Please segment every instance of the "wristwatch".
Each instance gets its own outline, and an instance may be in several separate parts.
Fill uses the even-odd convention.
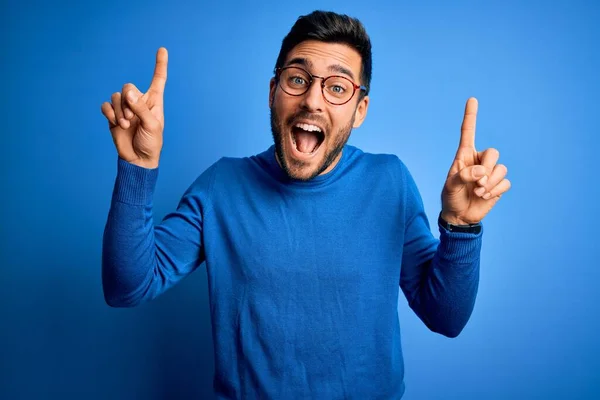
[[[438,224],[445,229],[451,232],[469,233],[476,234],[480,234],[482,226],[481,223],[473,224],[461,225],[457,225],[451,224],[444,220],[441,216],[441,211],[438,218]]]

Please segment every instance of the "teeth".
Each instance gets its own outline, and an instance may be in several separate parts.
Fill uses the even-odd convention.
[[[299,123],[295,125],[297,127],[307,131],[312,131],[321,132],[321,129],[318,127],[314,125],[307,124],[301,123]]]

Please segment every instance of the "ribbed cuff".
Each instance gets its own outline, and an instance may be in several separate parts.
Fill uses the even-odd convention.
[[[130,163],[118,157],[117,174],[112,200],[132,205],[147,205],[151,204],[158,175],[158,168],[152,169],[144,168]]]
[[[482,244],[483,226],[480,233],[476,234],[471,233],[451,232],[439,225],[440,237],[439,254],[442,259],[449,262],[461,264],[466,263],[471,263],[475,261],[479,258]]]

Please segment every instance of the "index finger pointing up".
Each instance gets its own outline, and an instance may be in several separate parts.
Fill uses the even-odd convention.
[[[166,48],[162,47],[158,49],[156,56],[156,62],[155,66],[154,73],[151,84],[149,90],[161,95],[163,94],[167,78],[167,74],[168,54]]]
[[[464,147],[475,148],[475,137],[476,119],[478,107],[478,102],[476,98],[472,97],[467,100],[463,122],[461,128],[461,132],[460,147]]]

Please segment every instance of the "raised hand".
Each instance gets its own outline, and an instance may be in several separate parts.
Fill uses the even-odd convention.
[[[108,121],[110,131],[119,157],[128,162],[146,168],[157,168],[163,143],[164,117],[164,90],[167,78],[168,53],[166,49],[162,47],[157,50],[154,74],[149,88],[145,93],[141,93],[136,86],[130,83],[124,85],[121,92],[114,93],[111,98],[111,102],[104,102],[101,107],[101,111]]]
[[[461,132],[460,144],[446,180],[442,193],[442,218],[448,222],[457,225],[474,224],[480,222],[494,206],[503,194],[510,189],[510,181],[506,179],[507,169],[504,165],[498,164],[499,154],[498,150],[491,148],[478,152],[475,148],[475,132],[478,103],[475,98],[470,98],[467,102]]]

